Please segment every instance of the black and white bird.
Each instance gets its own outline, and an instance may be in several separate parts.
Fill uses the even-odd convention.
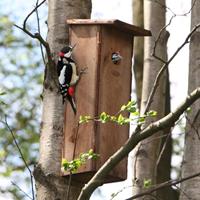
[[[79,76],[77,74],[77,68],[75,63],[73,59],[72,58],[72,52],[75,45],[73,47],[71,46],[65,46],[64,49],[63,47],[59,53],[59,57],[57,65],[57,70],[58,78],[60,86],[60,90],[63,97],[63,102],[64,104],[66,99],[69,101],[74,112],[76,115],[76,105],[74,99],[75,85],[78,81],[79,80]]]

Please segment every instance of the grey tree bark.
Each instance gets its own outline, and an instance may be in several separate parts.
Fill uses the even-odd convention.
[[[157,74],[162,65],[162,62],[156,59],[151,56],[155,43],[157,37],[161,28],[165,25],[165,0],[159,0],[159,4],[153,1],[144,0],[144,27],[152,32],[152,37],[146,37],[144,41],[144,62],[143,85],[142,92],[141,109],[141,113],[143,113],[145,109],[147,100],[151,90],[153,86],[154,81]],[[152,185],[156,183],[157,175],[157,167],[156,163],[160,152],[161,144],[161,139],[158,137],[164,132],[160,132],[155,135],[141,142],[134,151],[133,168],[133,174],[134,172],[133,181],[134,186],[133,191],[134,195],[140,193],[144,191],[144,181],[150,181]],[[151,121],[159,119],[165,115],[166,91],[166,73],[164,73],[156,92],[151,105],[150,110],[156,110],[158,113],[157,117],[146,122],[145,126],[151,122]],[[167,59],[166,45],[169,34],[165,30],[161,35],[161,36],[157,43],[156,51],[156,55],[165,60]],[[159,20],[157,19],[159,15]],[[152,197],[149,198],[152,199]]]
[[[144,51],[144,37],[135,37],[134,40],[134,51],[133,49],[134,55],[134,63],[133,67],[135,79],[136,90],[137,102],[139,108],[141,103],[142,90],[143,72]],[[144,27],[144,23],[143,6],[143,0],[134,0],[132,1],[133,19],[133,24],[140,27]]]
[[[170,179],[171,167],[172,144],[172,139],[170,133],[169,135],[170,129],[163,131],[166,136],[162,138],[160,151],[162,151],[163,152],[159,162],[156,164],[158,164],[157,171],[157,183],[161,183],[166,181]],[[135,79],[136,89],[137,103],[140,108],[142,92],[143,72],[144,48],[144,38],[142,37],[135,37],[134,40],[134,67],[133,65]],[[133,24],[142,27],[144,27],[144,19],[143,4],[143,0],[133,0],[132,3],[133,9],[132,7],[133,13]],[[165,114],[168,114],[170,111],[170,87],[168,70],[167,69],[166,84],[166,89]],[[164,200],[173,199],[173,194],[174,194],[171,188],[167,187],[157,192],[158,197]]]
[[[66,24],[66,18],[90,18],[91,10],[91,0],[48,0],[48,29],[47,42],[49,43],[53,59],[56,63],[46,63],[43,92],[43,110],[41,127],[40,146],[40,155],[38,164],[34,171],[34,176],[36,181],[37,199],[40,200],[53,200],[57,199],[64,200],[67,198],[66,196],[68,184],[68,180],[61,177],[62,144],[63,140],[64,107],[62,103],[62,99],[58,88],[58,84],[56,66],[57,55],[60,49],[68,43],[68,28]],[[71,189],[70,199],[77,199],[81,186],[76,183]]]
[[[199,99],[196,103],[191,106],[191,112],[188,114],[187,119],[185,138],[184,157],[182,165],[182,176],[183,178],[187,176],[195,173],[200,171],[200,138],[199,134],[200,128],[200,103]],[[190,42],[189,65],[189,84],[188,93],[194,88],[198,87],[200,84],[200,54],[200,29],[198,29],[193,35]],[[200,199],[200,177],[196,177],[181,184],[181,191],[180,200],[185,200],[190,198],[191,199],[196,200]],[[191,12],[191,29],[200,22],[200,1],[196,1],[194,6]],[[194,0],[193,0],[192,4],[193,6]]]

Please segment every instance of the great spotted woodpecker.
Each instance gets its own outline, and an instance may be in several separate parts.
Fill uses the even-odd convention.
[[[64,104],[66,99],[69,101],[73,110],[74,114],[76,114],[76,105],[74,99],[75,85],[78,81],[79,80],[79,76],[77,74],[77,68],[75,63],[73,59],[72,58],[72,52],[75,45],[73,47],[69,46],[67,46],[61,49],[61,50],[59,53],[59,57],[57,65],[58,81],[59,79],[60,90],[63,97],[63,104]]]

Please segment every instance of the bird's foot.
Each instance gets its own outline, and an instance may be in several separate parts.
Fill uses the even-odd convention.
[[[83,74],[86,74],[86,72],[88,68],[89,67],[84,67],[86,68],[82,68],[79,73],[79,76]]]

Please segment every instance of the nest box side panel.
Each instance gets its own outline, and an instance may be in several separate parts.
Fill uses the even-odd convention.
[[[77,112],[76,117],[71,108],[69,102],[66,107],[65,121],[64,138],[64,142],[63,157],[69,160],[73,160],[73,153],[76,158],[81,153],[87,152],[90,148],[95,150],[95,130],[96,128],[95,123],[92,122],[81,125],[78,127],[79,115],[86,115],[95,116],[97,107],[97,92],[96,88],[97,78],[98,39],[99,30],[99,26],[77,25],[70,25],[70,44],[72,45],[76,44],[76,47],[74,48],[73,57],[78,67],[78,72],[83,68],[88,68],[82,76],[76,87],[75,95],[75,99],[77,107]],[[94,171],[94,165],[93,160],[87,163],[87,164],[80,168],[79,172]]]
[[[99,113],[104,111],[109,114],[114,115],[119,111],[122,105],[127,103],[130,99],[131,89],[131,73],[132,59],[133,37],[130,33],[123,32],[116,28],[107,26],[103,26],[102,31],[102,38],[101,61],[100,67],[99,98]],[[125,125],[121,126],[113,123],[107,123],[98,125],[98,138],[96,146],[98,147],[98,153],[101,155],[100,160],[97,161],[99,167],[115,152],[125,143],[129,136],[129,126]],[[126,179],[127,173],[127,159],[123,159],[112,171],[110,175],[114,177],[118,177],[120,179]],[[114,64],[111,59],[113,53],[118,53],[122,56],[122,60],[118,63]]]

